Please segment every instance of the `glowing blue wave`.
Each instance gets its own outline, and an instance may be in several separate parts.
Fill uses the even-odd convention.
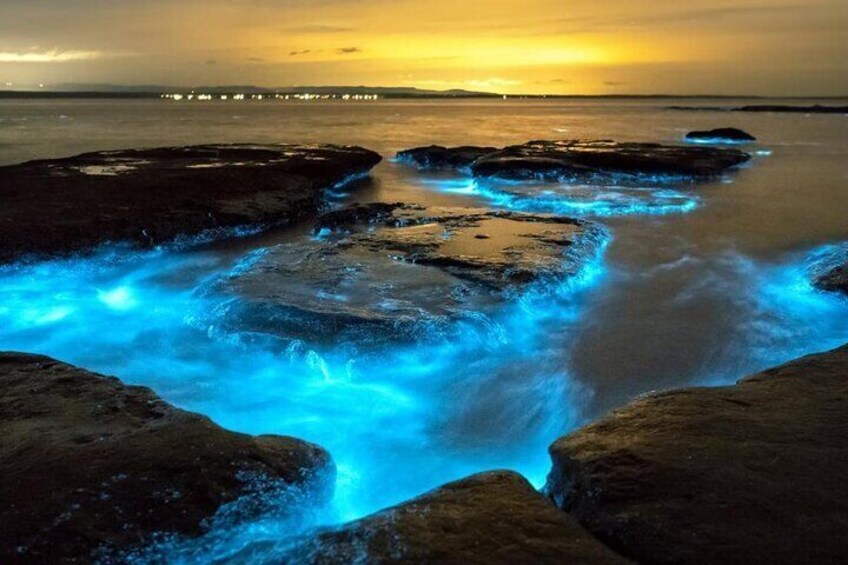
[[[336,495],[331,508],[314,508],[305,500],[296,518],[270,515],[236,526],[225,520],[206,537],[195,541],[166,540],[159,550],[169,553],[169,559],[195,562],[239,551],[246,543],[279,539],[282,529],[292,534],[317,523],[332,523],[352,519],[411,497],[447,481],[490,468],[513,468],[541,485],[548,470],[547,444],[582,421],[580,405],[591,393],[571,379],[564,368],[569,351],[561,343],[562,332],[578,321],[582,294],[599,285],[604,277],[603,255],[608,236],[598,230],[595,240],[569,252],[591,255],[576,275],[560,281],[545,281],[516,296],[501,311],[460,322],[461,330],[420,343],[398,343],[351,358],[344,344],[320,350],[302,342],[294,342],[282,352],[268,345],[265,335],[224,333],[212,323],[198,327],[198,321],[218,305],[215,297],[199,291],[211,279],[247,267],[261,255],[261,250],[233,260],[207,252],[156,250],[130,254],[124,249],[105,249],[95,256],[0,269],[0,342],[3,348],[43,353],[100,372],[118,375],[128,383],[148,385],[176,405],[208,415],[225,427],[250,433],[277,433],[301,437],[328,447],[339,469]]]
[[[296,492],[259,485],[256,496],[272,501],[268,513],[243,521],[239,503],[225,507],[213,522],[212,532],[197,540],[164,539],[161,545],[137,556],[142,561],[166,554],[170,562],[203,562],[248,551],[281,551],[289,537],[315,525],[345,521],[408,498],[444,482],[486,469],[512,467],[540,486],[549,468],[547,444],[584,421],[583,408],[593,392],[569,376],[569,334],[584,324],[585,297],[598,294],[610,281],[603,258],[608,239],[600,231],[595,241],[570,252],[593,255],[576,276],[561,281],[546,281],[515,297],[502,311],[470,321],[448,338],[392,345],[352,358],[343,344],[320,350],[303,342],[293,342],[284,352],[269,346],[263,335],[223,333],[214,323],[197,326],[202,315],[219,305],[218,298],[199,291],[211,279],[247,268],[261,256],[262,249],[235,259],[211,252],[161,249],[129,254],[125,249],[105,249],[93,257],[0,268],[0,347],[43,353],[136,383],[148,385],[177,405],[206,414],[228,428],[251,433],[279,433],[302,437],[328,447],[338,466],[337,494],[330,508],[318,508]],[[720,261],[745,282],[728,287],[727,298],[751,313],[740,321],[738,346],[748,348],[743,356],[761,367],[848,342],[848,299],[814,289],[809,277],[845,250],[830,245],[774,265],[757,262],[738,254],[728,254]],[[736,367],[717,367],[706,383],[721,384],[740,375]],[[723,280],[704,279],[714,290]]]

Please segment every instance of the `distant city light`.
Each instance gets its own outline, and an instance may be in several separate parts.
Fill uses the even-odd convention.
[[[255,101],[272,100],[322,101],[329,100],[356,101],[376,101],[381,97],[377,94],[320,94],[304,93],[282,94],[277,93],[272,95],[238,93],[230,94],[221,94],[195,93],[193,92],[189,94],[175,93],[165,93],[160,95],[161,99],[177,101],[209,101],[215,98],[225,101]]]

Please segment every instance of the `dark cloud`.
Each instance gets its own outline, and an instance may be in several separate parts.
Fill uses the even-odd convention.
[[[306,50],[300,50],[292,51],[288,54],[290,57],[297,56],[305,55],[313,52],[309,49],[304,49]]]
[[[357,47],[345,47],[343,48],[338,48],[334,51],[338,54],[344,55],[349,54],[353,54],[362,52],[362,49],[361,49]]]
[[[256,57],[249,57],[245,60],[252,62],[256,62],[258,63],[265,62],[265,60],[264,58]]]

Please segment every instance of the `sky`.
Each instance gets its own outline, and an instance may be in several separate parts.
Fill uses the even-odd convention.
[[[208,85],[315,86],[338,85],[407,86],[432,89],[458,88],[516,94],[736,94],[806,96],[848,95],[848,0],[249,0],[0,0],[0,88],[73,83],[152,84],[182,86]]]

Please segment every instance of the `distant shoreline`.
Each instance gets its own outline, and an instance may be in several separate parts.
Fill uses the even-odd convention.
[[[380,99],[418,99],[441,100],[494,99],[505,98],[510,100],[521,99],[552,99],[579,100],[584,99],[629,100],[654,100],[675,99],[698,100],[736,100],[740,99],[763,100],[848,100],[848,96],[812,96],[808,97],[790,96],[716,95],[631,94],[585,95],[574,94],[568,95],[503,94],[491,93],[386,93],[375,89]],[[22,91],[0,90],[0,99],[162,99],[164,92],[59,91]],[[275,98],[276,94],[292,96],[309,93],[309,91],[248,92],[247,95],[258,94],[264,95],[262,100],[248,100],[256,102],[271,102],[280,101]],[[241,93],[237,91],[213,91],[213,100],[221,100],[220,96],[226,96],[226,101],[233,101],[233,97]],[[336,101],[349,92],[342,90],[333,93],[321,92],[322,95],[330,94]],[[175,91],[187,95],[188,92]]]

